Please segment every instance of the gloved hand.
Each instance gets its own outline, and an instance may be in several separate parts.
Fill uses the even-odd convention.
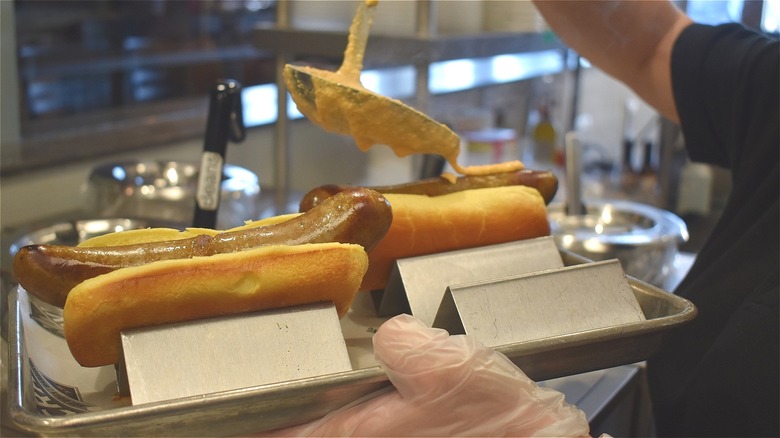
[[[272,436],[554,436],[589,436],[589,426],[584,413],[575,407],[566,403],[563,394],[552,389],[538,386],[503,355],[481,345],[471,337],[463,335],[450,336],[445,330],[428,328],[420,320],[408,315],[399,315],[383,324],[373,338],[374,352],[395,388],[359,404],[334,411],[320,419],[304,425],[272,432]]]

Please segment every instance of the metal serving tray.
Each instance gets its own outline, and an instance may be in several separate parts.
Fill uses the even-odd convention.
[[[18,293],[15,289],[11,294],[10,328],[9,413],[17,428],[33,434],[51,436],[156,436],[228,436],[243,435],[300,424],[318,418],[331,411],[388,386],[388,378],[379,367],[370,362],[357,363],[356,370],[310,378],[148,404],[113,408],[64,416],[56,416],[39,413],[36,408],[36,394],[33,386],[34,374],[25,346],[22,308]],[[534,380],[539,381],[632,363],[647,359],[659,349],[672,330],[694,318],[697,310],[689,301],[630,277],[629,282],[647,320],[607,328],[496,347]],[[363,339],[347,339],[347,344],[357,348],[370,349],[370,335],[384,319],[376,316],[374,308],[366,304],[370,299],[358,299],[344,322],[367,333]],[[566,266],[587,263],[586,259],[565,251],[560,252]]]

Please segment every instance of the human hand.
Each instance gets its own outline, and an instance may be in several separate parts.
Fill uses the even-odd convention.
[[[359,404],[340,409],[308,424],[271,432],[270,436],[555,436],[589,436],[589,427],[584,412],[566,403],[563,394],[552,389],[538,386],[505,356],[481,345],[471,337],[463,335],[450,336],[445,330],[428,328],[420,320],[408,315],[399,315],[383,324],[373,338],[375,355],[395,388]]]

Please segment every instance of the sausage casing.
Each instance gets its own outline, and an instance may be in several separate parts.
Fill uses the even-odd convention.
[[[492,174],[488,175],[460,176],[453,182],[441,177],[430,178],[396,185],[380,186],[374,186],[370,188],[381,193],[406,194],[417,194],[431,196],[436,196],[471,189],[520,185],[532,187],[538,190],[548,205],[558,190],[558,178],[550,171],[522,169],[517,171]],[[304,213],[331,196],[354,186],[330,184],[318,187],[305,194],[300,203],[300,211]]]
[[[160,260],[180,259],[241,251],[267,245],[289,245],[332,242],[360,244],[367,252],[385,235],[392,221],[392,211],[388,201],[379,193],[370,189],[354,188],[339,193],[307,212],[280,223],[259,227],[230,230],[211,236],[205,234],[185,239],[106,247],[75,247],[60,245],[28,245],[19,250],[14,259],[14,272],[21,286],[31,294],[51,305],[63,307],[69,291],[76,285],[87,279],[121,268],[140,265]]]

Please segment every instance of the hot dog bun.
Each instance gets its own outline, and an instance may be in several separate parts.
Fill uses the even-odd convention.
[[[115,364],[120,358],[120,332],[125,329],[157,325],[318,302],[334,302],[340,317],[346,313],[367,269],[368,260],[364,248],[358,244],[317,243],[288,246],[268,246],[246,251],[185,259],[159,261],[139,266],[124,268],[86,280],[74,287],[68,296],[63,313],[65,338],[73,356],[81,366],[91,367]]]
[[[393,209],[393,218],[390,228],[385,236],[369,253],[369,267],[361,285],[360,290],[371,290],[384,289],[394,263],[397,259],[537,237],[549,235],[550,231],[544,199],[536,189],[524,186],[501,187],[472,189],[433,197],[411,194],[385,194]]]

